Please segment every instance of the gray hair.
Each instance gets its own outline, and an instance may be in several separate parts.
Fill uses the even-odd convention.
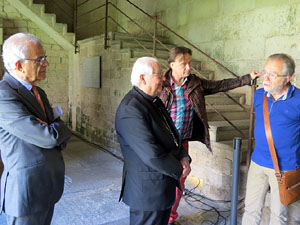
[[[283,71],[282,70],[282,75],[287,75],[292,76],[294,74],[295,70],[295,62],[291,56],[283,53],[277,53],[279,54],[274,54],[268,57],[268,60],[283,60],[284,64]]]
[[[32,34],[26,33],[16,33],[4,41],[2,54],[4,65],[7,71],[11,72],[16,69],[15,64],[15,63],[20,60],[24,59],[28,57],[28,44],[32,43],[33,44],[38,45],[42,45],[42,41]]]
[[[141,74],[148,75],[152,75],[153,71],[152,63],[154,62],[156,63],[158,62],[156,58],[150,57],[142,57],[137,59],[133,66],[131,76],[131,82],[133,86],[137,86],[139,84],[140,80],[140,76]]]

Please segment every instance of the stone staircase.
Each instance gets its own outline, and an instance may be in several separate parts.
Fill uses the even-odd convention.
[[[32,0],[9,0],[8,2],[19,11],[22,15],[30,20],[46,33],[62,47],[67,50],[75,51],[75,34],[67,32],[67,24],[57,23],[55,14],[45,13],[45,6],[42,4],[34,4]]]

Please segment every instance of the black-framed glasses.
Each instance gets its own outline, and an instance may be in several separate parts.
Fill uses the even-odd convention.
[[[278,77],[285,77],[289,75],[280,75],[272,72],[268,72],[264,70],[263,72],[262,70],[261,74],[264,76],[268,75],[271,79],[276,79]]]
[[[34,61],[39,63],[41,67],[43,64],[44,64],[47,59],[47,58],[46,54],[45,56],[41,58],[32,59],[26,58],[21,60],[29,60]]]

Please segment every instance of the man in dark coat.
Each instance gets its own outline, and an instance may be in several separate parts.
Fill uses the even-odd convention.
[[[187,153],[183,148],[181,144],[181,140],[171,119],[157,95],[162,89],[163,76],[161,68],[156,59],[148,57],[142,57],[137,60],[132,68],[131,80],[133,87],[119,105],[116,116],[116,130],[124,159],[123,178],[122,188],[120,197],[126,204],[130,206],[130,225],[166,225],[168,222],[170,211],[175,199],[175,194],[176,186],[179,187],[179,180],[181,176],[187,176],[190,171],[190,159]]]

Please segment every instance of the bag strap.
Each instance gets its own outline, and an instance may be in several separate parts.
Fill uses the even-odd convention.
[[[277,178],[278,182],[281,182],[281,175],[279,167],[278,160],[276,153],[276,152],[273,141],[270,125],[269,116],[268,104],[266,95],[264,95],[263,108],[264,119],[265,131],[268,143],[269,148],[272,158],[275,171],[275,174]]]

